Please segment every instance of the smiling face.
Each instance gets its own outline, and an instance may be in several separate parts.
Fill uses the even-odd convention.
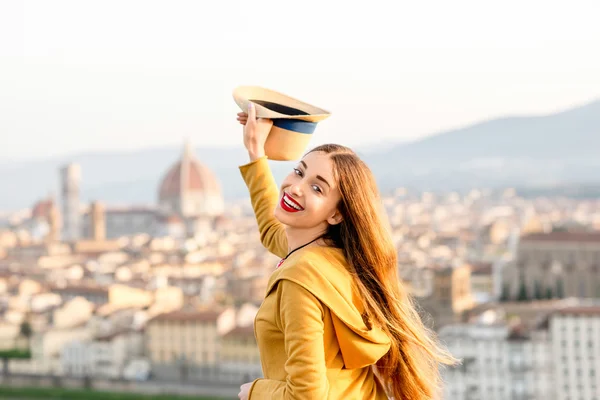
[[[330,225],[338,224],[342,219],[337,207],[341,197],[333,169],[333,163],[329,155],[322,152],[311,152],[304,157],[284,180],[281,186],[280,195],[280,200],[274,212],[275,217],[282,223],[291,228],[313,230],[318,233],[324,233]]]

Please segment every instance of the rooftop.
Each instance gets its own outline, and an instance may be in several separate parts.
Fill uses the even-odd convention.
[[[559,232],[541,233],[537,233],[526,235],[521,238],[521,242],[571,242],[600,243],[600,231],[593,231],[589,232]]]
[[[220,314],[221,313],[213,310],[197,311],[180,311],[182,310],[169,313],[161,314],[153,318],[152,321],[159,321],[182,322],[204,322],[209,323],[216,322]]]
[[[596,316],[600,316],[600,305],[595,305],[585,306],[574,306],[561,309],[557,310],[556,314],[563,315],[575,315]]]
[[[227,333],[223,336],[223,339],[227,339],[248,338],[253,338],[254,340],[255,336],[254,329],[252,325],[247,325],[249,326],[238,326],[233,329]]]

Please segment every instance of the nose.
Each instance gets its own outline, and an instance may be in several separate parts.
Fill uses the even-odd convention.
[[[291,186],[290,184],[289,191],[291,195],[298,196],[298,197],[302,195],[302,192],[299,184],[292,184]]]

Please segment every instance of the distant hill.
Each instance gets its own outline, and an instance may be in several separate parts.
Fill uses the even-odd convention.
[[[528,187],[600,183],[600,100],[584,106],[545,116],[525,116],[501,118],[450,131],[439,133],[411,143],[390,144],[357,150],[372,168],[382,190],[403,186],[429,190],[464,190],[474,187],[498,187],[509,186]],[[28,207],[51,191],[59,195],[58,178],[60,166],[68,162],[79,162],[82,167],[82,201],[98,199],[110,204],[155,204],[158,184],[169,166],[179,158],[182,148],[173,147],[132,152],[107,152],[82,154],[36,162],[28,162],[11,165],[0,163],[0,182],[3,190],[0,199],[0,211]],[[203,148],[196,151],[198,158],[213,170],[222,183],[224,195],[229,199],[245,196],[246,192],[237,167],[248,159],[241,146],[234,148]],[[288,172],[292,163],[272,162],[275,177],[279,180]]]
[[[555,114],[540,116],[502,118],[480,123],[469,127],[445,132],[427,137],[422,140],[401,146],[397,146],[381,154],[413,159],[449,159],[460,162],[476,158],[520,158],[557,159],[589,157],[597,157],[600,153],[600,100],[587,105]]]
[[[387,186],[407,185],[431,189],[464,189],[477,186],[497,187],[502,186],[529,186],[600,182],[600,100],[589,104],[551,115],[510,117],[497,119],[477,124],[464,128],[440,133],[412,143],[391,147],[372,158],[370,164],[380,181]]]

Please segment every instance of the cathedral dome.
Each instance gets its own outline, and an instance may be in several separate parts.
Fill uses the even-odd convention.
[[[44,199],[37,202],[34,206],[32,210],[31,217],[34,218],[46,219],[50,218],[52,210],[55,206],[54,202],[52,198],[47,198],[49,199]]]
[[[159,208],[166,213],[178,214],[185,217],[208,215],[212,216],[221,214],[223,210],[223,201],[221,187],[218,180],[212,171],[195,157],[191,144],[187,142],[182,158],[171,167],[164,176],[159,187]]]

